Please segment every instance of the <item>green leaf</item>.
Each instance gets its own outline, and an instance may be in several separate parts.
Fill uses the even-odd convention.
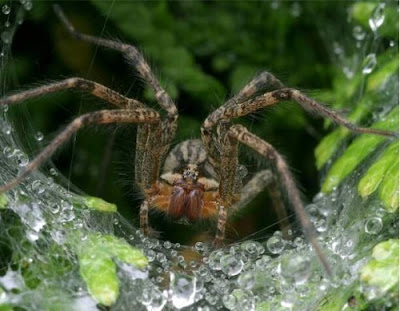
[[[97,241],[98,245],[102,247],[109,255],[114,257],[121,261],[122,261],[135,266],[140,269],[144,268],[148,265],[148,261],[142,252],[138,249],[133,247],[124,240],[111,235],[103,235]]]
[[[77,251],[80,268],[80,273],[87,286],[89,292],[97,302],[110,307],[116,300],[119,294],[119,286],[115,263],[113,259],[128,263],[140,269],[147,267],[149,261],[139,249],[133,247],[124,240],[111,235],[89,234],[85,240],[82,239],[79,233],[75,235],[74,246]]]
[[[79,255],[80,273],[87,286],[89,292],[96,301],[106,306],[110,306],[117,300],[119,293],[119,284],[115,264],[109,256],[101,252],[89,252],[86,254]]]
[[[382,88],[393,75],[397,75],[399,63],[397,56],[393,56],[391,51],[378,57],[378,63],[382,65],[368,76],[366,89],[368,93],[362,99],[356,107],[348,117],[351,122],[357,124],[366,117],[366,116],[380,101],[374,98],[372,94]],[[350,130],[341,127],[336,129],[326,136],[321,141],[315,150],[316,162],[317,168],[321,169],[323,165],[327,163],[338,149],[346,137],[350,136]],[[339,103],[336,104],[335,107],[342,107],[343,103],[350,100],[359,84],[359,78],[356,78],[349,82],[349,81],[341,79],[336,80],[335,84],[335,88],[338,92]]]
[[[384,293],[392,289],[397,289],[399,281],[399,239],[392,239],[378,244],[373,248],[372,257],[374,258],[361,269],[361,281],[371,285],[378,286],[383,293]]]
[[[0,311],[11,311],[14,309],[8,304],[0,303]],[[0,297],[4,297],[4,295],[6,295],[5,291],[0,286]]]
[[[95,197],[91,197],[87,196],[89,197],[84,197],[84,202],[85,206],[91,209],[94,209],[103,212],[117,212],[117,207],[115,204],[109,203],[105,201],[102,199]]]
[[[395,142],[390,145],[384,152],[368,170],[363,176],[360,181],[358,185],[358,192],[362,197],[366,197],[375,192],[385,177],[388,173],[389,169],[394,165],[398,165],[398,153],[399,143]]]
[[[383,201],[384,205],[390,212],[394,212],[398,210],[399,206],[399,170],[398,157],[397,160],[390,168],[386,176],[382,182],[379,191],[379,198]]]
[[[377,70],[370,74],[368,79],[367,82],[367,86],[366,88],[367,92],[371,91],[375,91],[382,87],[382,86],[386,84],[386,83],[393,74],[398,74],[399,60],[398,58],[395,54],[394,58],[386,63],[382,64],[382,66]],[[390,58],[391,55],[386,56]],[[378,58],[379,62],[381,58]],[[382,55],[385,56],[387,55]]]
[[[388,139],[383,136],[364,134],[354,140],[354,141],[331,167],[324,181],[322,188],[322,192],[330,192],[335,187],[339,185],[343,180],[346,177],[370,154],[382,143]],[[376,122],[371,128],[398,131],[398,116],[399,110],[395,107],[386,118],[387,119]]]
[[[7,206],[9,201],[7,195],[4,193],[0,195],[0,209],[5,209]]]

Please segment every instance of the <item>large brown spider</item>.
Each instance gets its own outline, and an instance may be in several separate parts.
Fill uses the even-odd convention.
[[[52,156],[54,152],[76,132],[83,127],[93,124],[133,123],[138,125],[136,142],[135,179],[145,197],[140,207],[140,227],[144,234],[149,234],[148,214],[149,208],[156,208],[181,221],[194,221],[205,218],[217,218],[217,229],[213,245],[220,245],[224,239],[227,215],[241,208],[258,193],[267,188],[273,201],[273,205],[282,220],[285,215],[279,183],[283,185],[306,236],[312,245],[325,269],[330,274],[329,266],[316,239],[316,235],[312,224],[307,216],[298,190],[286,163],[280,154],[268,143],[250,132],[242,125],[232,123],[233,119],[250,114],[260,109],[288,100],[293,100],[306,109],[346,127],[353,132],[374,134],[386,136],[397,136],[392,132],[358,127],[330,109],[294,89],[286,87],[270,73],[264,72],[258,75],[245,86],[240,92],[208,116],[201,127],[201,140],[187,140],[178,145],[167,154],[177,129],[178,111],[174,103],[155,77],[146,61],[135,47],[127,44],[87,35],[76,31],[59,6],[54,5],[55,12],[70,33],[76,38],[121,52],[127,60],[150,86],[159,104],[164,111],[163,115],[134,99],[128,98],[98,83],[76,77],[49,84],[0,99],[0,105],[14,104],[35,97],[71,88],[87,92],[116,106],[117,109],[96,111],[82,115],[73,120],[48,146],[31,161],[19,175],[6,184],[0,187],[0,193],[7,191],[20,183],[24,178]],[[273,165],[278,173],[278,179],[267,169],[256,174],[246,185],[242,185],[242,167],[238,162],[238,143],[246,145],[267,158]],[[268,85],[276,90],[259,95]],[[164,161],[163,171],[160,175],[160,168]]]

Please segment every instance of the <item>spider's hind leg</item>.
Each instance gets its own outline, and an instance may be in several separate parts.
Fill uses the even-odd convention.
[[[234,214],[240,212],[241,209],[246,207],[258,194],[265,190],[268,192],[272,206],[278,218],[279,225],[282,232],[284,238],[290,238],[288,232],[291,228],[285,206],[281,189],[280,188],[278,180],[274,175],[271,170],[267,169],[256,173],[243,187],[241,194],[240,201],[233,205],[230,210],[230,214]]]
[[[279,174],[280,179],[296,214],[305,235],[314,249],[327,274],[331,277],[331,271],[330,266],[324,254],[320,245],[317,240],[316,230],[308,217],[303,204],[300,193],[296,186],[295,181],[291,174],[287,164],[281,155],[276,151],[274,147],[254,134],[250,133],[244,126],[236,124],[230,127],[227,135],[231,139],[233,139],[246,145],[265,157],[273,164]]]

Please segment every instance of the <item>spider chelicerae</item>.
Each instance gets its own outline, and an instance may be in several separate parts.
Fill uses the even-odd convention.
[[[233,123],[234,119],[250,114],[265,107],[274,105],[287,100],[293,100],[305,109],[323,117],[330,119],[356,133],[366,133],[387,136],[397,136],[393,132],[359,127],[353,124],[336,112],[324,106],[295,89],[285,87],[278,79],[268,72],[263,72],[250,81],[241,91],[208,116],[201,127],[201,140],[187,140],[177,145],[168,153],[177,129],[178,111],[176,105],[158,81],[140,52],[133,46],[127,44],[83,34],[75,30],[59,6],[54,5],[55,12],[70,33],[78,39],[121,52],[132,67],[137,71],[150,87],[154,93],[158,103],[162,109],[162,114],[150,108],[139,101],[125,96],[99,83],[76,77],[49,84],[0,99],[0,105],[11,105],[35,97],[67,89],[76,89],[89,93],[114,105],[115,109],[100,110],[82,115],[76,118],[31,161],[19,175],[6,184],[0,187],[0,193],[10,190],[44,162],[79,129],[92,124],[131,123],[137,125],[135,164],[135,180],[144,195],[144,199],[140,207],[140,228],[146,235],[150,231],[148,217],[149,208],[155,208],[164,212],[179,221],[190,222],[205,218],[217,218],[217,227],[214,243],[217,247],[223,242],[228,215],[242,208],[261,191],[268,189],[274,207],[281,219],[285,219],[285,210],[282,201],[282,187],[286,192],[289,200],[294,209],[303,230],[325,269],[329,273],[329,266],[317,241],[315,231],[306,213],[297,187],[285,161],[272,145],[250,132],[242,125]],[[270,170],[263,170],[254,175],[250,181],[243,185],[243,168],[238,161],[238,144],[244,144],[268,159],[274,167],[277,175],[272,174]],[[259,95],[267,86],[275,90]]]

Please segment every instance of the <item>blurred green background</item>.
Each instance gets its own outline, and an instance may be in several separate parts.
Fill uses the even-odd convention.
[[[333,74],[337,69],[330,58],[331,52],[325,43],[331,38],[321,38],[321,28],[338,33],[346,31],[346,2],[265,1],[261,2],[241,1],[173,1],[144,2],[128,1],[69,1],[60,3],[76,29],[84,33],[111,38],[135,44],[143,53],[163,85],[177,103],[180,115],[178,132],[174,143],[191,138],[200,138],[200,124],[208,114],[236,92],[255,75],[264,70],[272,72],[286,84],[323,100],[322,91],[331,88]],[[74,76],[94,80],[158,109],[153,97],[138,75],[124,60],[120,54],[73,39],[64,29],[51,9],[51,2],[33,1],[33,6],[16,32],[12,45],[8,74],[7,93]],[[54,166],[75,185],[86,193],[117,204],[119,210],[124,216],[138,224],[137,215],[141,198],[133,184],[135,128],[131,126],[99,126],[82,131],[53,158]],[[319,190],[319,181],[313,150],[324,133],[323,120],[310,117],[294,103],[287,103],[275,108],[266,110],[239,120],[254,132],[275,146],[286,158],[306,199],[310,200]],[[107,106],[86,94],[70,91],[65,91],[28,102],[13,109],[14,123],[20,134],[22,143],[31,157],[40,150],[70,121],[77,115]],[[276,218],[268,203],[268,195],[262,194],[244,211],[230,223],[228,230],[229,238],[235,240],[268,227],[262,234],[279,229],[274,223]],[[149,220],[162,237],[186,243],[200,238],[185,233],[190,230],[198,234],[205,231],[212,237],[215,227],[208,224],[194,229],[181,225],[177,226],[163,216],[155,215]],[[243,147],[242,163],[249,169],[249,175],[268,165],[253,152]],[[44,133],[44,139],[38,143],[35,139],[37,131]]]

